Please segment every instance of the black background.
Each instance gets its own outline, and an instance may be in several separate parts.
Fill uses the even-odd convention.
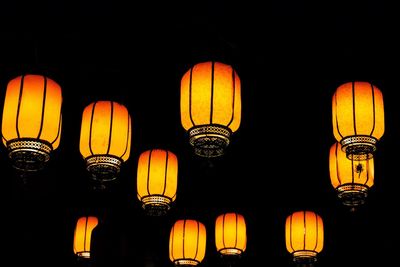
[[[286,217],[296,210],[310,209],[321,215],[325,229],[325,246],[319,257],[318,266],[358,266],[392,264],[396,262],[398,246],[397,199],[400,110],[398,106],[399,47],[396,9],[382,1],[321,1],[314,3],[303,1],[234,2],[228,1],[187,1],[175,6],[168,1],[124,4],[105,1],[86,1],[80,4],[49,1],[45,3],[10,3],[0,8],[0,103],[4,101],[5,89],[9,80],[24,73],[43,73],[61,84],[63,96],[63,123],[61,143],[44,170],[31,176],[25,185],[11,166],[4,146],[0,149],[1,183],[2,258],[5,263],[11,258],[12,266],[78,266],[72,250],[73,233],[76,221],[82,215],[91,214],[99,217],[100,223],[93,236],[93,266],[135,266],[158,267],[173,266],[168,257],[168,241],[170,228],[177,219],[190,218],[203,222],[207,230],[207,251],[202,266],[225,266],[214,247],[214,225],[216,217],[224,212],[235,211],[243,214],[247,222],[248,248],[238,266],[293,266],[291,255],[285,250],[284,225]],[[370,81],[380,88],[384,95],[386,131],[379,144],[375,159],[375,183],[364,206],[353,214],[339,202],[329,180],[328,159],[329,148],[334,142],[331,123],[331,97],[338,85],[352,80]],[[233,65],[242,81],[242,123],[223,157],[210,161],[195,156],[180,122],[179,89],[181,77],[194,63],[215,60]],[[81,114],[85,106],[94,100],[116,100],[129,108],[132,119],[132,147],[130,159],[123,165],[118,181],[105,192],[95,192],[89,189],[89,177],[79,150]],[[176,204],[165,217],[154,218],[145,216],[136,197],[136,167],[140,152],[157,147],[172,150],[179,158],[179,180]]]

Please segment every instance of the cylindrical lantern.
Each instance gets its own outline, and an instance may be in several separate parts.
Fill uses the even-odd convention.
[[[324,237],[323,222],[320,216],[311,211],[298,211],[287,217],[285,230],[286,242],[286,247],[289,252],[292,253],[294,261],[300,263],[309,263],[317,261],[317,254],[322,251],[323,247]]]
[[[104,181],[114,180],[119,172],[121,164],[129,158],[131,141],[131,119],[126,107],[118,103],[111,101],[97,101],[87,106],[83,112],[81,128],[80,143],[80,152],[86,161],[87,169],[92,175],[95,180]]]
[[[74,235],[73,248],[74,252],[78,257],[85,258],[90,258],[91,244],[91,237],[93,229],[98,225],[98,220],[96,217],[92,216],[87,216],[79,218],[76,224]]]
[[[339,86],[333,96],[332,103],[332,112],[333,130],[336,140],[340,142],[349,159],[362,160],[372,158],[375,151],[377,142],[384,135],[384,112],[383,97],[381,91],[375,86],[368,82],[359,82],[349,82]]]
[[[14,167],[17,169],[25,171],[34,171],[42,168],[49,159],[51,151],[56,149],[59,145],[61,133],[61,112],[62,100],[61,87],[54,81],[42,75],[24,75],[13,79],[8,83],[3,110],[2,127],[2,132],[3,142],[7,148]]]
[[[149,215],[163,215],[169,210],[172,203],[176,197],[178,172],[178,163],[176,155],[170,151],[159,149],[152,149],[142,153],[139,158],[137,170],[137,195],[142,204],[142,206]]]
[[[176,221],[170,232],[169,249],[169,256],[171,261],[177,266],[195,266],[199,264],[204,258],[206,249],[206,230],[205,225],[195,220],[189,220],[185,219]]]
[[[189,133],[190,143],[194,148],[197,155],[205,157],[215,157],[223,154],[230,141],[231,134],[236,131],[239,127],[241,119],[241,92],[240,80],[234,69],[230,66],[219,62],[205,62],[194,65],[190,70],[185,73],[181,81],[181,93],[180,97],[181,117],[181,122],[183,126]]]
[[[345,152],[342,151],[340,143],[336,143],[331,146],[329,157],[329,167],[332,186],[337,190],[338,196],[346,206],[354,207],[364,203],[368,193],[369,188],[373,186],[374,182],[374,162],[373,158],[361,160],[348,159]]]
[[[226,213],[217,217],[215,227],[215,239],[217,251],[224,256],[239,256],[245,251],[247,242],[246,228],[246,224],[243,216],[239,214],[235,213]]]

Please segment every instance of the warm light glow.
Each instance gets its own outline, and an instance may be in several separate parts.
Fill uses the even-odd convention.
[[[14,168],[25,170],[35,170],[41,168],[48,159],[51,151],[57,149],[60,141],[61,131],[61,110],[62,102],[61,87],[54,81],[42,75],[24,75],[13,79],[8,84],[3,108],[2,129],[2,134],[3,142],[8,148],[10,157],[14,162]]]
[[[176,266],[181,265],[187,265],[194,266],[200,263],[204,259],[206,247],[206,230],[205,226],[201,223],[195,220],[177,220],[171,230],[170,234],[169,247],[169,255],[170,259]]]
[[[94,178],[101,180],[110,180],[115,179],[116,175],[119,171],[121,163],[129,158],[131,141],[131,118],[125,106],[111,101],[98,101],[91,104],[84,109],[82,119],[80,141],[80,151],[82,155],[86,160],[88,170],[94,174]]]
[[[98,225],[98,220],[97,218],[92,216],[87,216],[89,217],[81,217],[77,222],[74,234],[74,238],[73,249],[75,254],[80,257],[85,258],[90,258],[91,242],[91,238],[93,229]]]
[[[311,262],[316,261],[317,254],[322,251],[324,239],[323,224],[321,217],[314,212],[310,211],[298,211],[287,217],[285,230],[286,242],[286,247],[289,252],[292,253],[296,262]]]
[[[169,209],[172,202],[175,201],[177,188],[178,168],[178,163],[176,155],[169,151],[158,149],[152,149],[142,153],[139,158],[137,170],[137,196],[142,203],[144,209],[148,211],[150,215],[162,215]]]
[[[356,159],[360,159],[371,158],[376,148],[376,142],[384,135],[384,112],[383,97],[381,91],[375,86],[367,82],[349,82],[338,87],[332,99],[332,110],[333,132],[336,140],[342,144],[347,153],[349,158],[357,154]]]
[[[217,251],[224,255],[232,255],[236,256],[242,254],[246,249],[247,239],[246,230],[246,226],[244,218],[242,215],[235,213],[226,213],[217,217],[215,228],[215,239]]]
[[[205,62],[194,65],[184,76],[181,81],[181,122],[184,128],[188,131],[191,138],[190,142],[195,148],[196,154],[207,157],[219,156],[223,153],[223,149],[229,144],[229,136],[238,129],[241,121],[241,92],[240,80],[234,69],[230,66],[219,62]],[[210,125],[214,127],[205,127]]]

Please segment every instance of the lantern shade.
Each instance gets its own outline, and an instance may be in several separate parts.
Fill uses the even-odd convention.
[[[229,143],[230,134],[239,128],[241,119],[241,87],[240,80],[234,69],[230,66],[219,62],[204,62],[197,64],[185,73],[181,81],[181,122],[184,128],[189,132],[190,138],[190,142],[195,148],[195,153],[200,156],[211,157],[222,155],[224,149]]]
[[[137,194],[138,198],[142,203],[145,210],[151,215],[160,215],[165,214],[176,197],[178,172],[178,161],[176,155],[170,151],[159,149],[152,149],[142,153],[139,158],[137,170]]]
[[[35,170],[43,167],[43,163],[49,160],[49,155],[52,150],[57,149],[60,141],[61,131],[61,111],[62,101],[61,88],[56,82],[51,79],[41,75],[24,75],[13,79],[8,83],[3,110],[2,125],[2,135],[3,143],[9,148],[9,156],[14,162],[14,168],[25,170]]]
[[[131,119],[126,107],[118,103],[111,101],[97,101],[89,105],[84,109],[82,119],[80,141],[80,151],[82,155],[86,160],[89,171],[94,174],[94,178],[101,180],[111,180],[116,178],[116,175],[119,171],[121,163],[129,158],[131,141]]]
[[[169,256],[171,261],[176,265],[181,265],[194,266],[200,263],[204,259],[206,248],[206,230],[205,225],[195,220],[189,220],[185,219],[176,221],[172,228],[170,233],[169,248]]]
[[[246,249],[247,240],[246,229],[246,224],[243,216],[239,214],[235,213],[226,213],[217,217],[215,227],[215,239],[217,251],[224,255],[229,255],[238,256],[242,254]]]
[[[90,258],[91,244],[91,238],[93,229],[98,225],[98,220],[96,217],[92,216],[86,216],[78,219],[75,229],[74,236],[73,249],[75,254],[79,257],[86,258]]]
[[[339,86],[333,96],[332,103],[332,112],[333,132],[337,141],[341,143],[343,147],[346,151],[349,158],[356,155],[356,159],[360,159],[371,158],[376,148],[376,143],[384,135],[384,112],[383,97],[381,91],[375,86],[370,83],[357,81],[355,82],[349,82]]]
[[[286,240],[286,247],[289,252],[292,253],[296,262],[312,262],[316,261],[317,254],[322,251],[324,238],[323,225],[321,217],[314,212],[310,211],[298,211],[287,217],[285,230]]]

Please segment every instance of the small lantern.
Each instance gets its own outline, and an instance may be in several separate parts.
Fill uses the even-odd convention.
[[[205,62],[197,64],[191,68],[184,75],[181,81],[181,122],[184,128],[188,131],[190,144],[194,146],[195,154],[204,157],[216,157],[222,155],[225,148],[229,145],[231,135],[239,128],[241,117],[241,107],[240,80],[234,69],[230,66],[219,62]]]
[[[298,263],[312,263],[317,261],[317,254],[322,251],[323,247],[324,234],[323,229],[323,223],[321,217],[314,212],[310,211],[298,211],[287,217],[285,230],[286,240],[286,248],[293,256],[293,260]]]
[[[206,249],[206,230],[205,225],[195,220],[177,220],[171,230],[170,234],[169,247],[169,256],[171,261],[177,266],[195,266],[199,264],[204,258]]]
[[[240,256],[246,249],[247,240],[246,229],[246,224],[243,216],[239,214],[235,213],[226,213],[217,217],[215,228],[215,239],[217,251],[223,256]]]
[[[81,128],[80,143],[80,152],[86,161],[87,169],[92,175],[94,180],[102,182],[114,180],[119,172],[122,163],[128,159],[130,154],[131,136],[131,119],[126,107],[118,103],[111,101],[97,101],[87,106],[83,112]]]
[[[74,235],[73,248],[74,252],[77,256],[81,258],[88,259],[90,258],[91,244],[91,237],[93,229],[98,225],[98,220],[96,217],[90,216],[86,216],[78,219],[75,230]]]
[[[330,148],[329,161],[330,178],[333,187],[336,189],[338,196],[342,201],[344,205],[349,206],[353,208],[364,203],[368,193],[369,188],[373,186],[374,182],[374,162],[373,158],[361,160],[348,159],[345,152],[342,151],[340,143],[336,143]]]
[[[375,86],[367,82],[350,82],[339,86],[333,96],[332,103],[333,132],[337,141],[340,142],[349,159],[362,160],[372,158],[373,154],[376,150],[376,145],[378,141],[384,134],[384,114],[383,97],[381,91]]]
[[[8,84],[5,98],[2,122],[2,131],[3,143],[7,148],[14,167],[19,170],[26,171],[36,171],[43,168],[45,164],[50,158],[50,153],[59,146],[61,131],[61,110],[62,102],[61,87],[54,81],[42,75],[23,75],[11,80]]]
[[[176,155],[169,151],[158,149],[152,149],[142,153],[139,158],[137,170],[137,195],[142,204],[142,206],[149,215],[163,215],[169,210],[173,201],[175,201],[177,188],[178,168],[178,163]]]

